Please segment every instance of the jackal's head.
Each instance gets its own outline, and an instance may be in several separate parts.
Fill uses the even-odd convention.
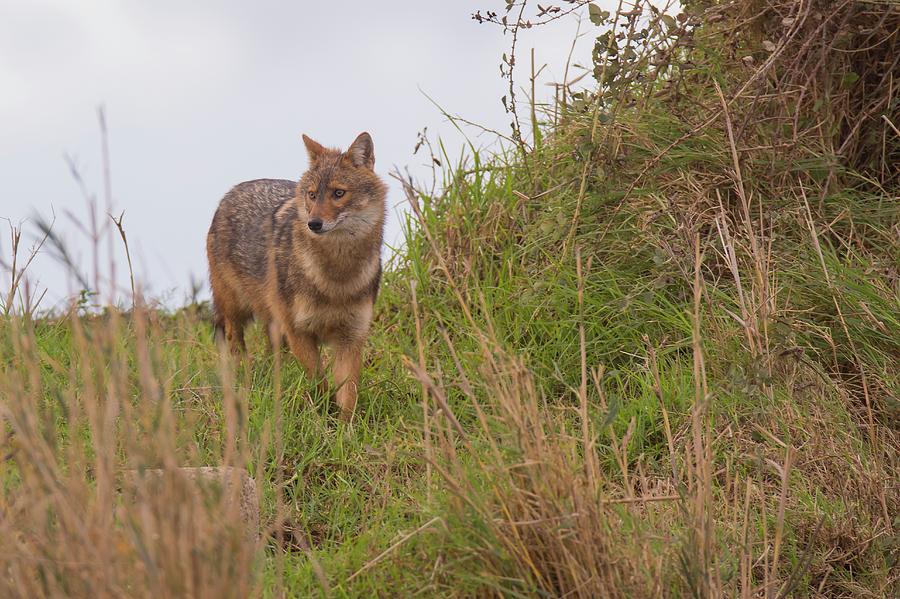
[[[385,208],[386,186],[374,171],[374,145],[370,135],[365,132],[360,134],[345,152],[325,147],[303,134],[303,140],[309,154],[310,166],[300,179],[297,189],[297,197],[301,218],[305,214],[309,231],[317,235],[340,235],[363,236],[383,226]]]

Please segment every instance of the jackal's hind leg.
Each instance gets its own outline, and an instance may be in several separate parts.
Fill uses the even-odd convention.
[[[222,277],[212,276],[211,281],[217,342],[226,341],[233,355],[242,354],[246,348],[244,338],[244,329],[246,324],[253,316],[246,306],[242,305],[235,292]]]
[[[247,317],[239,318],[226,319],[224,325],[225,335],[232,353],[237,356],[243,355],[246,351],[246,347],[244,335],[245,326],[248,319]]]

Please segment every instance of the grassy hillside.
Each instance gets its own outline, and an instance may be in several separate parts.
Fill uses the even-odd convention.
[[[488,156],[472,148],[454,167],[444,168],[437,194],[406,188],[410,204],[406,251],[392,261],[379,299],[355,423],[342,425],[329,398],[318,396],[289,356],[269,353],[261,330],[249,336],[251,361],[236,366],[216,350],[206,306],[191,305],[174,313],[142,307],[93,313],[78,306],[56,317],[5,316],[0,331],[0,596],[270,596],[887,597],[900,593],[900,153],[899,6],[890,2],[734,0],[688,3],[678,18],[651,11],[588,12],[597,34],[594,90],[562,92],[553,107],[533,107],[539,124],[525,134],[526,101],[520,100],[506,152]],[[246,541],[234,506],[221,493],[194,494],[192,480],[154,487],[122,477],[127,469],[224,464],[249,468],[260,490],[264,533],[257,544]]]

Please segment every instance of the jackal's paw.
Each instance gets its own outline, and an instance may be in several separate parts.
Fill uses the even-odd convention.
[[[331,398],[330,396],[332,395],[328,381],[324,378],[320,378],[316,382],[314,386],[316,396],[322,398]]]

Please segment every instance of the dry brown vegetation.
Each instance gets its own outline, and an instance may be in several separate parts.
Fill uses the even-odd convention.
[[[244,370],[225,363],[197,306],[172,314],[147,308],[93,312],[78,304],[65,314],[38,319],[15,266],[5,308],[22,296],[22,310],[0,320],[0,596],[337,596],[889,597],[900,591],[900,191],[899,6],[893,2],[731,0],[687,3],[677,17],[625,2],[609,14],[590,10],[600,40],[594,56],[595,91],[561,88],[529,140],[515,119],[510,153],[450,169],[437,196],[405,185],[413,212],[408,246],[386,275],[359,419],[351,428],[337,424],[293,365],[264,355],[262,335],[249,344],[261,356]],[[178,473],[178,466],[226,465],[252,472],[262,507],[261,536],[247,538],[234,486],[209,485]],[[516,4],[487,21],[518,28],[532,5]],[[139,474],[149,467],[176,472],[163,480]]]
[[[177,467],[199,461],[185,441],[184,421],[174,413],[170,383],[160,377],[162,331],[143,329],[152,326],[143,310],[126,319],[112,312],[108,318],[82,319],[73,311],[54,326],[69,328],[73,338],[69,364],[48,362],[29,322],[9,321],[6,328],[0,411],[5,424],[0,441],[3,450],[3,493],[0,505],[0,554],[3,566],[0,593],[4,597],[250,596],[260,583],[253,574],[257,543],[246,536],[240,511],[237,486],[206,484],[180,473]],[[225,393],[222,414],[226,439],[220,440],[225,464],[244,465],[246,448],[238,450],[242,428],[239,413],[247,409],[233,393]],[[159,480],[141,474],[148,468],[169,469],[174,475]]]
[[[662,18],[647,3],[598,18],[606,45],[595,50],[595,72],[605,84],[595,93],[561,91],[561,104],[553,105],[551,138],[519,143],[523,154],[509,203],[485,205],[479,217],[471,214],[478,184],[455,178],[453,202],[428,205],[418,215],[421,227],[434,229],[421,249],[452,289],[483,289],[519,261],[526,279],[578,280],[578,308],[570,312],[579,325],[581,384],[548,390],[492,329],[493,312],[475,292],[459,297],[481,364],[477,377],[459,365],[442,386],[417,369],[425,387],[435,399],[461,393],[473,406],[489,452],[471,452],[466,436],[438,418],[435,467],[448,485],[461,521],[475,519],[471,532],[487,577],[506,590],[510,580],[526,580],[550,596],[887,596],[898,591],[897,512],[900,508],[897,417],[900,304],[898,194],[900,10],[897,4],[848,1],[795,2],[686,2],[683,16]],[[617,383],[592,366],[585,346],[581,252],[605,264],[640,255],[649,246],[655,249],[652,287],[692,305],[692,398],[686,411],[675,407],[689,389],[661,381],[656,354],[668,354],[667,367],[685,368],[682,339],[641,339],[639,375],[624,388],[627,403],[652,393],[658,400],[657,445],[633,442],[644,416],[638,412],[618,428],[604,388]],[[546,239],[538,259],[526,249],[537,228]],[[597,468],[598,445],[603,445],[608,468]],[[527,247],[516,256],[503,252],[511,244]],[[517,7],[506,22],[492,21],[513,30]]]

